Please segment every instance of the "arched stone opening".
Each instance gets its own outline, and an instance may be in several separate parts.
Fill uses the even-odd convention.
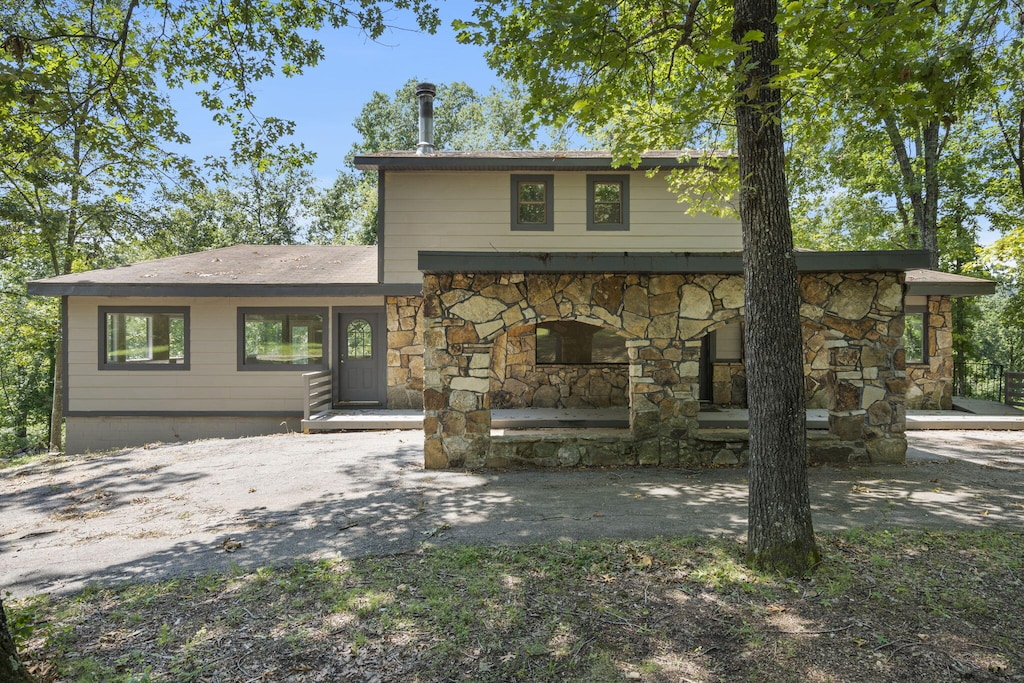
[[[509,327],[494,339],[491,372],[491,409],[583,409],[628,408],[629,362],[626,344],[628,337],[622,330],[575,320],[557,318]]]

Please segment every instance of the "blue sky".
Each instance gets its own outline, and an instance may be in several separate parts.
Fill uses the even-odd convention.
[[[483,48],[458,44],[450,27],[454,18],[471,19],[473,0],[450,0],[440,4],[441,25],[435,35],[409,30],[390,30],[374,43],[355,29],[326,30],[316,36],[325,46],[325,57],[318,67],[292,78],[282,77],[257,83],[254,89],[259,97],[256,112],[262,116],[274,116],[294,121],[296,125],[294,141],[301,142],[319,155],[311,170],[323,185],[331,183],[343,165],[344,157],[358,137],[352,123],[375,90],[391,94],[411,78],[437,83],[464,82],[483,94],[500,81],[486,65]],[[215,125],[190,92],[177,92],[172,95],[183,127],[193,140],[189,152],[194,158],[227,153],[231,142],[230,131]],[[395,13],[388,19],[391,25],[414,27],[415,23],[411,13]]]

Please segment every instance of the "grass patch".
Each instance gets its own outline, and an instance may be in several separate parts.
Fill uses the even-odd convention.
[[[826,562],[811,579],[789,579],[748,569],[741,563],[744,547],[734,541],[710,539],[660,539],[626,542],[557,543],[519,547],[462,546],[430,549],[418,554],[338,562],[322,561],[114,588],[92,588],[69,597],[39,596],[9,604],[12,625],[26,661],[42,681],[358,680],[405,681],[886,681],[1012,680],[1024,674],[1024,592],[1021,588],[1024,534],[1008,532],[860,532],[819,537]]]

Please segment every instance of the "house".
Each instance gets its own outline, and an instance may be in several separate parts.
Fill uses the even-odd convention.
[[[423,107],[420,149],[356,157],[356,166],[379,173],[378,246],[260,246],[244,245],[31,282],[29,293],[63,297],[65,405],[68,452],[178,439],[259,434],[297,428],[308,399],[307,377],[321,378],[334,405],[423,410],[426,467],[610,464],[707,464],[740,436],[702,433],[697,416],[704,405],[745,406],[742,335],[744,308],[740,224],[732,219],[689,213],[668,185],[667,172],[699,167],[701,155],[685,151],[648,152],[637,168],[614,168],[607,152],[438,152],[431,146],[429,107]],[[926,407],[948,408],[952,390],[950,297],[992,293],[993,282],[928,271],[924,252],[795,252],[801,290],[808,406],[829,410],[829,434],[814,442],[816,457],[903,461],[906,397]],[[611,435],[605,432],[537,435],[492,434],[492,408],[596,408],[628,406],[630,429]]]

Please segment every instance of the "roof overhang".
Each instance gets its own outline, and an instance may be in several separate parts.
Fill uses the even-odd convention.
[[[679,156],[684,152],[654,153],[644,155],[636,167],[628,165],[614,166],[611,155],[606,153],[580,156],[553,151],[549,153],[517,154],[513,153],[488,155],[468,153],[439,153],[431,155],[398,154],[392,153],[356,156],[353,161],[355,168],[360,170],[483,171],[527,171],[531,172],[564,170],[575,171],[641,170],[694,168],[707,165],[702,155]]]
[[[27,294],[46,296],[119,296],[152,297],[316,297],[331,296],[335,297],[420,295],[422,287],[419,283],[368,283],[286,284],[161,284],[65,282],[44,281],[30,281],[27,286]]]
[[[656,273],[743,273],[742,252],[553,252],[545,253],[497,252],[419,251],[418,269],[425,272],[505,272],[550,273],[621,272]],[[899,272],[926,267],[929,261],[927,251],[894,251],[794,252],[797,269],[802,272]]]
[[[919,296],[938,295],[956,297],[981,296],[994,294],[996,289],[996,281],[924,269],[907,271],[906,286],[906,295],[911,296]]]

